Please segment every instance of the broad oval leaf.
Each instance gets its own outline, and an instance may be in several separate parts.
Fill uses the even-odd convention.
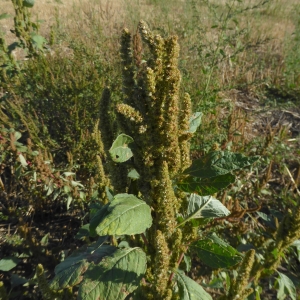
[[[295,286],[293,282],[289,277],[284,274],[277,271],[277,272],[279,275],[279,277],[277,279],[279,286],[277,294],[277,298],[278,300],[282,300],[286,298],[287,295],[291,297],[292,300],[296,300],[297,298],[297,291]]]
[[[195,114],[194,112],[190,118],[189,123],[189,131],[187,132],[194,133],[195,133],[198,127],[200,126],[201,122],[201,121],[203,114],[202,112],[195,112]]]
[[[146,271],[146,254],[139,248],[124,248],[116,251],[110,256],[106,257],[97,265],[91,263],[85,275],[84,279],[79,289],[78,296],[78,300],[93,300],[97,299],[106,300],[123,300],[131,293],[138,288],[141,280]]]
[[[118,249],[116,247],[109,245],[102,244],[106,241],[107,237],[101,237],[98,241],[94,243],[89,246],[84,246],[78,250],[73,253],[58,265],[56,266],[55,271],[55,276],[50,284],[51,289],[58,290],[69,287],[71,287],[81,282],[83,278],[83,275],[88,268],[90,263],[98,264],[105,256],[110,255]]]
[[[187,214],[189,218],[207,218],[222,217],[227,216],[231,213],[230,212],[220,201],[211,196],[200,196],[196,194],[191,194],[188,200],[188,205]]]
[[[52,281],[50,283],[50,288],[54,290],[59,290],[65,288],[74,286],[78,284],[82,281],[83,277],[83,273],[88,269],[89,264],[82,254],[80,257],[74,258],[74,262],[72,262],[68,260],[69,265],[65,265],[65,269],[56,274]]]
[[[23,285],[29,281],[29,279],[27,279],[16,274],[11,274],[10,282],[11,284],[11,289],[12,289],[18,286]]]
[[[212,151],[205,156],[199,159],[193,161],[190,167],[183,172],[195,177],[204,178],[210,178],[226,174],[232,171],[240,169],[249,166],[259,159],[259,156],[247,157],[243,155],[238,153],[234,153],[227,151]]]
[[[20,261],[21,260],[15,257],[7,257],[0,260],[0,271],[9,271],[15,267]]]
[[[109,151],[110,154],[113,161],[121,163],[122,162],[124,162],[130,159],[133,155],[132,151],[131,150],[128,146],[128,144],[133,142],[133,139],[129,136],[125,134],[120,134],[113,143]]]
[[[97,234],[96,229],[97,227],[102,221],[109,213],[108,209],[109,203],[99,208],[99,210],[95,212],[93,211],[92,217],[90,221],[90,227],[89,225],[90,235],[91,237],[95,237]]]
[[[212,300],[212,297],[203,289],[201,285],[200,285],[190,278],[186,276],[184,272],[180,270],[176,270],[176,274],[175,278],[177,282],[180,298],[180,300]]]
[[[208,178],[203,178],[205,179],[190,176],[186,178],[179,183],[177,184],[178,188],[185,192],[190,193],[196,193],[203,196],[207,195],[211,195],[225,188],[230,184],[235,182],[235,176],[229,173],[228,174],[222,175],[216,177]]]
[[[196,252],[198,256],[204,263],[212,268],[227,268],[233,266],[237,264],[242,260],[243,256],[238,251],[222,240],[214,233],[205,238],[196,242],[191,245],[191,249],[192,249]]]
[[[148,228],[152,225],[152,221],[151,210],[149,206],[143,201],[131,194],[117,194],[114,198],[107,206],[107,211],[103,213],[101,218],[97,217],[99,224],[95,230],[98,235],[131,235],[143,233]]]
[[[43,50],[43,45],[47,42],[45,38],[42,36],[40,35],[34,34],[31,36],[31,40],[34,46],[35,47],[40,50]]]

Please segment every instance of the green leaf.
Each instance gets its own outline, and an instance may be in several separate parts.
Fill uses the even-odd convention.
[[[212,218],[201,218],[199,219],[189,219],[190,224],[192,227],[196,227],[205,226],[210,223],[211,219]],[[181,226],[183,224],[179,224],[177,227]]]
[[[220,49],[219,51],[222,56],[225,57],[226,57],[226,55],[223,49]]]
[[[118,162],[124,162],[130,159],[133,155],[133,154],[130,148],[128,148],[128,144],[133,142],[133,139],[129,136],[124,134],[120,134],[113,143],[112,147],[110,148],[109,152],[113,161]]]
[[[290,296],[292,300],[296,300],[297,298],[297,293],[296,288],[294,284],[290,278],[284,274],[277,271],[277,272],[279,275],[279,277],[277,279],[278,285],[279,283],[279,288],[277,292],[277,298],[278,300],[282,300],[286,298],[287,294],[288,295]]]
[[[220,278],[214,277],[216,278],[214,278],[207,284],[203,284],[204,287],[207,287],[215,289],[219,289],[224,288],[224,284],[223,282],[224,280]]]
[[[50,233],[45,234],[47,235],[43,235],[45,236],[41,239],[40,244],[43,246],[47,246],[48,245]]]
[[[113,192],[109,189],[110,188],[106,186],[105,189],[106,194],[109,201],[112,201],[114,196],[113,197]]]
[[[255,285],[251,285],[251,286],[254,290],[254,292],[248,296],[246,300],[265,300],[261,298],[263,292],[263,288],[260,286]]]
[[[109,213],[108,208],[110,204],[111,203],[108,203],[100,208],[96,213],[93,213],[93,215],[90,221],[90,225],[89,228],[90,232],[90,236],[93,237],[97,236],[96,229],[97,227],[100,223]]]
[[[2,13],[1,15],[0,13],[0,20],[12,17],[13,16],[6,13]]]
[[[75,181],[71,180],[71,184],[73,187],[77,187],[78,186],[83,188],[84,187],[79,181]]]
[[[17,147],[18,152],[23,152],[21,153],[27,152],[27,147],[23,145],[23,144],[16,141],[15,143],[16,149]]]
[[[131,169],[128,174],[128,177],[134,180],[139,179],[140,177],[139,173],[134,169]]]
[[[20,165],[16,168],[15,173],[15,175],[17,179],[19,179],[21,175],[22,170],[22,166]]]
[[[20,285],[23,285],[28,282],[28,279],[27,279],[16,274],[12,274],[10,279],[11,287],[12,288],[14,288]]]
[[[296,252],[297,256],[298,262],[300,261],[300,240],[297,240],[293,242],[291,246],[295,247]]]
[[[26,168],[28,164],[26,161],[25,157],[20,153],[19,155],[19,159],[21,164],[23,168]]]
[[[192,265],[192,261],[191,257],[185,254],[184,256],[184,260],[186,272],[189,272],[191,269]]]
[[[152,223],[151,210],[149,206],[143,201],[137,198],[131,194],[119,194],[114,197],[113,201],[108,204],[106,211],[101,214],[101,218],[97,216],[98,225],[95,230],[98,235],[130,235],[143,233],[146,229],[150,227]],[[93,222],[92,229],[96,222]]]
[[[73,202],[73,197],[70,195],[68,195],[67,198],[67,203],[66,207],[67,205],[67,210],[69,210],[72,200]]]
[[[235,182],[235,176],[229,173],[227,174],[222,175],[215,177],[207,178],[203,178],[205,179],[190,176],[184,179],[179,183],[177,184],[178,188],[185,192],[190,193],[196,193],[203,196],[207,195],[211,195],[225,188],[230,184]]]
[[[79,194],[80,199],[84,201],[86,200],[86,193],[82,191],[80,191]]]
[[[274,216],[265,214],[266,213],[260,212],[256,212],[259,217],[264,221],[263,223],[268,226],[272,228],[276,229],[276,224]]]
[[[64,189],[64,193],[67,194],[70,192],[71,192],[71,188],[69,186],[65,185],[63,189]]]
[[[75,236],[75,239],[80,239],[84,240],[86,238],[90,236],[90,232],[89,227],[90,229],[90,224],[86,224],[84,225],[80,228],[78,232]]]
[[[238,153],[234,153],[227,151],[212,151],[205,156],[199,159],[193,161],[191,167],[185,170],[184,173],[193,176],[201,178],[210,178],[226,174],[232,171],[244,168],[252,164],[259,159],[259,156],[247,157],[243,155]]]
[[[190,278],[185,275],[184,272],[180,270],[176,270],[176,274],[175,278],[177,282],[178,288],[179,290],[180,300],[212,300],[212,297],[203,289],[201,285],[200,285]]]
[[[64,172],[63,175],[67,177],[70,176],[76,175],[76,173],[72,172]]]
[[[46,42],[45,38],[39,35],[34,34],[34,35],[31,36],[31,39],[33,44],[37,49],[42,50],[43,50],[43,46]]]
[[[39,155],[39,151],[32,151],[31,154],[32,156],[36,156]]]
[[[48,186],[45,186],[45,189],[47,192],[46,196],[48,196],[52,194],[54,190],[53,181],[52,180],[50,181]]]
[[[84,277],[84,279],[79,289],[78,296],[78,300],[93,300],[97,299],[106,300],[123,300],[132,292],[137,289],[146,270],[146,254],[139,248],[122,248],[124,249],[119,249],[110,256],[106,257],[97,265],[91,263]]]
[[[25,7],[32,8],[34,6],[35,0],[23,0],[23,4]]]
[[[297,240],[293,242],[292,245],[292,246],[299,247],[300,247],[300,240]]]
[[[21,138],[22,134],[20,132],[16,131],[15,130],[14,135],[16,141]]]
[[[191,245],[191,249],[195,251],[200,259],[206,264],[212,268],[227,268],[233,266],[237,264],[241,261],[243,256],[235,249],[228,244],[222,240],[214,233],[205,238],[196,242]]]
[[[200,126],[201,122],[201,121],[203,114],[202,112],[195,112],[191,117],[189,121],[189,132],[191,133],[195,133],[198,127]]]
[[[15,267],[20,261],[18,258],[14,257],[7,257],[0,260],[0,271],[9,271]]]
[[[185,219],[180,220],[178,227],[181,226],[187,222],[196,219],[203,218],[207,218],[206,220],[211,218],[229,216],[230,212],[220,201],[211,196],[200,196],[196,194],[191,194],[188,200],[188,205]],[[197,227],[202,224],[199,222],[192,222],[192,226]]]
[[[58,290],[68,287],[71,287],[80,283],[83,279],[83,275],[86,271],[90,263],[98,264],[105,256],[110,255],[118,249],[114,246],[106,245],[104,243],[108,237],[101,237],[98,241],[94,243],[89,246],[85,246],[76,251],[68,257],[55,268],[55,276],[50,284],[51,289]]]
[[[118,248],[130,248],[130,246],[128,242],[126,241],[122,241],[118,244]]]
[[[191,194],[188,200],[188,204],[187,215],[191,218],[207,218],[222,217],[227,216],[231,213],[230,212],[220,201],[211,196],[200,196],[196,194]]]
[[[232,20],[235,24],[236,25],[240,24],[239,23],[237,19],[235,18],[232,19]],[[243,0],[238,0],[236,1],[240,2]]]

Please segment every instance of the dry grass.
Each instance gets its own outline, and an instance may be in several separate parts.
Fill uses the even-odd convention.
[[[190,78],[187,89],[195,89],[195,86],[188,86],[189,84],[197,86],[202,79],[201,71],[204,61],[197,51],[191,50],[192,47],[197,48],[203,41],[214,49],[220,36],[220,31],[210,29],[214,22],[208,12],[207,7],[197,0],[166,0],[162,1],[154,0],[117,0],[113,1],[105,0],[37,0],[32,12],[33,19],[43,20],[40,31],[42,36],[49,37],[51,26],[58,26],[68,37],[59,41],[58,46],[65,50],[60,53],[68,53],[68,46],[71,41],[78,41],[88,49],[99,49],[104,57],[109,57],[111,61],[117,60],[118,54],[120,32],[125,26],[133,33],[140,19],[144,19],[155,30],[164,35],[177,34],[181,48],[182,67],[188,70]],[[239,20],[239,28],[246,28],[249,32],[240,38],[241,42],[257,46],[245,50],[240,53],[235,64],[226,59],[218,67],[218,71],[215,78],[221,87],[235,83],[241,82],[246,85],[250,85],[254,82],[262,82],[269,81],[275,84],[279,84],[281,80],[284,66],[286,40],[290,39],[295,29],[294,7],[298,4],[298,0],[275,0],[257,9],[250,9],[238,16]],[[0,30],[5,34],[8,45],[16,39],[10,31],[13,26],[13,19],[0,20]],[[242,4],[235,2],[239,9],[253,7],[263,1],[259,0],[245,0]],[[7,0],[0,2],[0,11],[14,14],[11,2]],[[219,6],[216,10],[219,14],[225,12],[225,3],[233,3],[228,0],[209,0]],[[230,44],[226,44],[221,47],[229,56],[232,50]],[[21,59],[21,52],[16,51],[15,55]],[[193,5],[198,8],[195,12]],[[198,35],[204,29],[201,36]]]
[[[95,49],[95,44],[103,57],[114,62],[118,59],[119,38],[122,27],[130,28],[131,33],[135,31],[137,24],[140,19],[146,20],[152,28],[166,35],[177,33],[181,47],[182,68],[188,69],[190,79],[185,88],[189,91],[204,88],[200,85],[203,78],[201,71],[203,62],[197,51],[191,50],[192,46],[198,46],[202,41],[199,37],[199,32],[204,29],[202,39],[214,49],[220,35],[219,31],[210,29],[214,21],[208,15],[207,6],[202,5],[200,1],[186,0],[161,1],[149,0],[114,0],[37,0],[31,12],[34,19],[43,20],[40,31],[42,35],[49,37],[51,26],[55,25],[68,35],[66,42],[62,39],[58,46],[67,51],[59,53],[68,53],[68,48],[70,41],[79,41],[89,49]],[[239,16],[239,28],[248,28],[248,34],[241,37],[242,42],[258,46],[242,51],[233,65],[227,58],[219,64],[214,80],[222,87],[233,85],[241,83],[252,88],[247,91],[250,96],[255,95],[255,90],[267,81],[273,84],[280,84],[284,68],[285,50],[285,43],[292,35],[295,29],[294,7],[299,4],[299,0],[275,0],[257,9],[249,10]],[[0,28],[4,33],[9,44],[15,38],[9,31],[13,26],[13,19],[9,18],[0,21]],[[11,2],[7,0],[0,2],[0,11],[6,12],[13,15],[13,8]],[[238,9],[255,6],[262,0],[245,0],[242,5],[236,2]],[[227,0],[209,0],[218,5],[217,12],[223,12],[225,3],[231,2]],[[223,50],[228,54],[232,50],[229,44],[225,44]],[[193,7],[193,3],[197,6],[197,12]],[[196,16],[198,21],[192,20]],[[15,53],[19,58],[22,55]]]
[[[43,36],[49,37],[51,26],[58,21],[61,27],[69,35],[69,39],[82,41],[88,48],[93,49],[97,35],[104,37],[106,48],[111,49],[114,54],[118,46],[118,38],[122,28],[127,27],[131,32],[135,31],[137,24],[140,19],[147,21],[152,28],[156,28],[168,34],[178,34],[182,50],[181,54],[183,58],[189,60],[193,63],[192,53],[188,50],[191,46],[198,43],[199,37],[196,33],[199,28],[211,28],[211,20],[205,16],[205,10],[198,1],[195,1],[200,13],[198,28],[195,28],[195,34],[189,26],[194,13],[191,0],[166,0],[162,1],[146,0],[134,0],[130,1],[122,0],[111,1],[107,0],[37,0],[32,10],[33,19],[43,20],[40,31]],[[246,51],[240,55],[240,62],[238,68],[230,68],[225,62],[221,69],[219,81],[223,85],[238,77],[245,82],[249,83],[267,78],[271,76],[276,79],[273,74],[282,72],[283,54],[283,47],[285,39],[292,34],[294,27],[291,16],[293,12],[293,6],[297,4],[298,0],[277,0],[256,11],[249,10],[240,21],[240,27],[251,27],[250,39],[254,43],[268,40],[268,43],[257,49],[257,56],[264,56],[269,55],[273,57],[269,67],[265,67],[263,72],[256,68],[249,67],[257,63],[255,56],[249,60],[249,53]],[[4,34],[9,45],[16,39],[10,31],[13,26],[13,19],[9,18],[0,21],[0,29]],[[11,2],[7,0],[0,2],[0,11],[14,14]],[[205,38],[213,44],[218,36],[208,29],[205,34]],[[250,7],[260,2],[259,0],[245,0],[244,7]],[[68,45],[62,41],[61,45],[65,50]],[[22,57],[20,51],[16,51],[15,56]],[[189,37],[185,37],[187,29]],[[227,0],[222,0],[222,6]],[[214,2],[220,5],[220,0]],[[277,66],[274,71],[274,62]]]
[[[46,32],[49,31],[49,27],[55,22],[55,16],[56,10],[59,14],[60,20],[63,24],[79,29],[80,21],[88,25],[92,20],[97,19],[105,26],[113,26],[117,24],[120,26],[134,27],[136,21],[140,18],[146,19],[152,23],[156,21],[158,26],[163,26],[166,21],[188,19],[191,12],[187,10],[191,1],[189,0],[162,1],[140,0],[134,0],[129,3],[125,0],[116,0],[112,1],[104,0],[37,0],[32,10],[32,15],[40,20],[43,20],[42,30]],[[262,13],[255,19],[252,18],[251,24],[257,33],[263,32],[281,40],[285,37],[286,33],[291,33],[293,29],[293,25],[290,16],[293,10],[293,6],[299,4],[297,0],[275,0],[259,13]],[[8,13],[13,15],[13,7],[9,0],[0,1],[0,11]],[[0,28],[7,34],[13,23],[12,19],[6,19],[0,21]],[[254,5],[260,1],[256,0],[246,0],[244,6],[249,6]],[[81,28],[82,34],[88,28]],[[162,20],[161,16],[168,16]],[[207,21],[204,17],[201,21]],[[214,2],[220,4],[219,0]],[[226,0],[221,1],[224,4]],[[159,4],[150,4],[153,2]]]

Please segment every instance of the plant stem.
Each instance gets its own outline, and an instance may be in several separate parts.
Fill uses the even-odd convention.
[[[141,236],[145,244],[146,245],[150,244],[149,243],[144,233],[142,233]]]
[[[182,252],[180,257],[179,258],[177,264],[177,268],[179,266],[181,262],[184,257],[184,252]],[[169,281],[172,281],[174,277],[175,273],[173,271],[170,276]]]

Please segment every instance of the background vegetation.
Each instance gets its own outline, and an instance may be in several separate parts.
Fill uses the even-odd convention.
[[[131,33],[137,33],[138,22],[143,19],[154,32],[164,37],[177,34],[180,47],[179,68],[182,77],[180,95],[188,92],[192,100],[192,110],[202,112],[202,122],[191,142],[191,158],[195,160],[214,150],[228,150],[250,156],[260,155],[261,159],[250,169],[238,171],[236,182],[216,196],[231,212],[230,216],[216,220],[210,226],[226,241],[241,252],[251,249],[260,249],[255,256],[263,261],[268,249],[268,238],[274,237],[285,216],[298,210],[300,193],[298,189],[300,178],[299,148],[300,114],[300,6],[298,0],[228,0],[224,1],[194,0],[70,1],[37,1],[25,16],[18,8],[18,0],[0,2],[0,62],[1,66],[0,85],[0,243],[1,247],[0,278],[4,299],[42,299],[36,276],[36,266],[41,263],[46,271],[43,276],[50,280],[54,275],[54,267],[69,254],[90,240],[79,229],[89,221],[89,211],[101,194],[106,183],[101,175],[101,166],[98,162],[101,155],[101,144],[98,125],[103,108],[100,104],[109,86],[112,103],[121,103],[124,97],[120,44],[122,28],[127,27]],[[253,285],[254,293],[247,299],[298,299],[299,281],[299,259],[300,243],[297,239],[282,250],[281,264],[277,268],[278,273],[266,274],[259,284]],[[216,298],[228,295],[232,273],[230,268],[217,269],[207,266],[196,257],[185,258],[186,272]],[[108,118],[116,120],[112,109]]]

